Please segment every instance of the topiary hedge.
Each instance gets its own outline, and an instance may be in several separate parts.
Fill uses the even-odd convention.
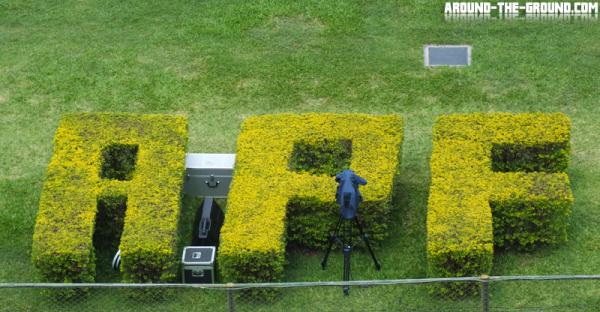
[[[427,247],[430,276],[471,276],[490,273],[494,246],[529,250],[540,245],[560,243],[567,239],[567,230],[573,199],[566,170],[569,162],[570,148],[570,119],[563,114],[517,114],[496,113],[490,114],[451,115],[439,117],[434,127],[431,166],[432,180],[428,204],[427,223],[428,242]]]
[[[64,115],[56,132],[54,144],[54,153],[48,167],[42,193],[33,237],[32,256],[33,263],[44,279],[54,282],[89,282],[95,280],[95,253],[94,242],[99,243],[103,240],[120,240],[119,246],[122,258],[121,270],[126,281],[151,282],[172,279],[177,263],[175,249],[177,225],[180,209],[180,194],[183,179],[185,152],[187,141],[187,120],[184,116],[93,113]],[[113,242],[102,246],[112,246]]]
[[[328,233],[338,216],[335,198],[336,183],[332,175],[349,166],[369,182],[361,190],[364,200],[358,213],[373,240],[382,240],[386,235],[393,191],[394,178],[398,170],[403,126],[400,116],[373,116],[361,114],[282,114],[250,117],[244,120],[237,145],[236,167],[229,194],[225,222],[221,230],[220,245],[218,253],[219,268],[225,280],[241,282],[272,281],[282,277],[286,242],[309,247],[322,247],[326,241]]]

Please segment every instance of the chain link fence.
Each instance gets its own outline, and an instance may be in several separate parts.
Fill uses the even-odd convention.
[[[337,282],[315,282],[248,284],[78,284],[10,283],[0,284],[0,310],[7,311],[227,311],[408,311],[600,311],[600,275],[587,276],[508,276],[416,279]],[[344,296],[342,289],[347,284],[350,288],[350,296]]]

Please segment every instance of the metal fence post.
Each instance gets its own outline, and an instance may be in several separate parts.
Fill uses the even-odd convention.
[[[228,311],[231,312],[235,312],[235,305],[234,290],[232,289],[233,285],[232,283],[228,283],[227,286],[227,293]]]
[[[481,298],[481,311],[484,312],[489,312],[489,276],[487,275],[482,275],[481,277],[480,275],[481,290],[480,294]]]

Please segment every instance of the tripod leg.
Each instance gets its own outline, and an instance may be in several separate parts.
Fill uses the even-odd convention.
[[[344,265],[343,280],[345,281],[349,281],[350,279],[350,262],[351,248],[352,248],[350,244],[346,244],[343,248],[344,260]],[[347,296],[349,295],[349,286],[345,285],[343,288],[344,295]]]
[[[368,237],[364,232],[362,226],[357,217],[354,218],[354,219],[357,226],[360,234],[363,240],[367,246],[369,252],[375,265],[377,271],[381,270],[381,266],[374,253],[369,242]]]
[[[321,263],[322,269],[325,269],[327,264],[328,258],[332,249],[333,245],[334,242],[337,236],[342,223],[343,219],[344,218],[340,217],[333,231],[330,236],[327,250],[325,255]]]

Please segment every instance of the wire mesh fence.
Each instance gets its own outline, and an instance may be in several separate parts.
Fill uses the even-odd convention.
[[[598,311],[600,307],[600,275],[589,276],[510,276],[420,279],[338,282],[310,282],[255,284],[44,284],[7,283],[0,284],[0,310],[5,311],[225,311],[438,311]],[[350,287],[349,296],[344,296],[342,289],[345,285]]]

